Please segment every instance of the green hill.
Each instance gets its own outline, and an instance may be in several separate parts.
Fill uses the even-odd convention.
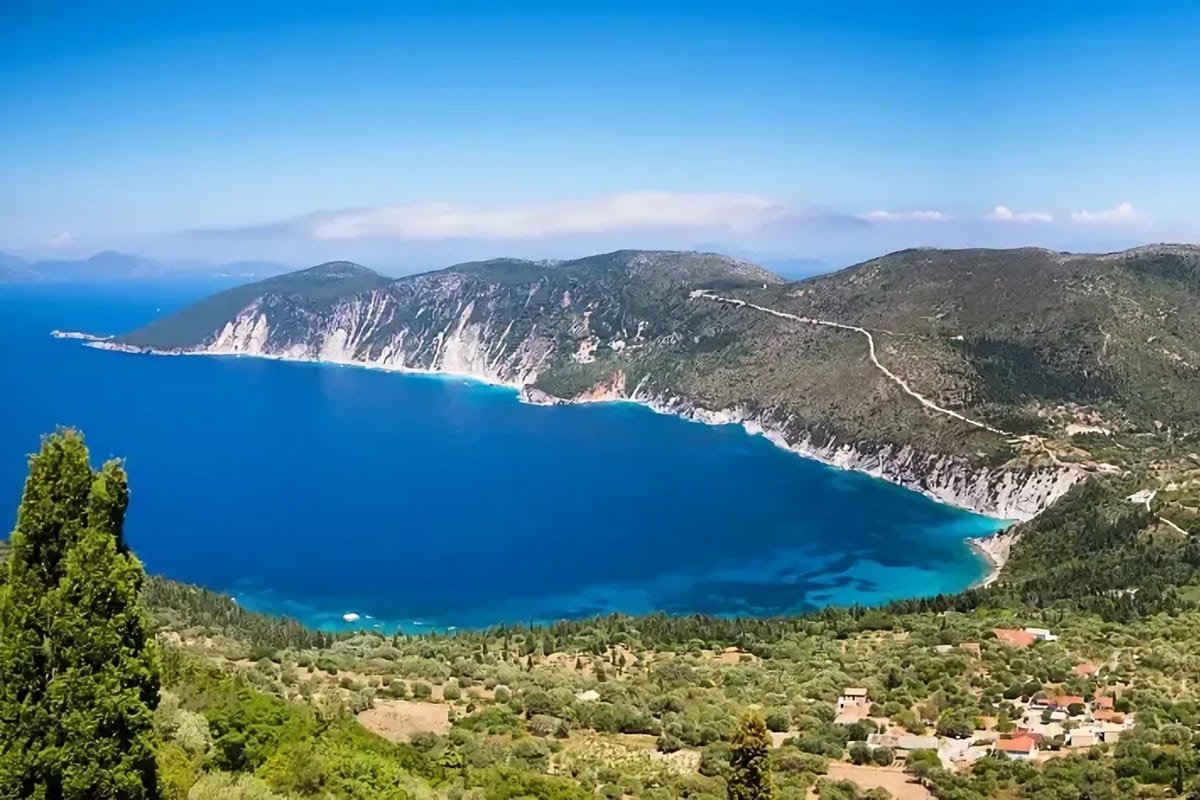
[[[122,342],[133,346],[169,350],[193,347],[200,341],[210,338],[251,303],[269,297],[281,303],[308,305],[337,301],[388,284],[388,279],[369,269],[353,263],[338,261],[324,264],[228,289],[187,307],[121,338]]]

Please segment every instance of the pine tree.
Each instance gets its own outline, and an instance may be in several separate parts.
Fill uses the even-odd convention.
[[[771,740],[764,719],[756,713],[748,712],[740,720],[733,744],[727,790],[728,800],[770,800],[773,796],[769,762],[771,747]]]
[[[140,800],[157,797],[157,782],[151,741],[152,713],[158,702],[159,675],[152,634],[137,597],[145,576],[139,562],[125,548],[122,529],[129,494],[121,463],[113,461],[93,473],[81,435],[68,429],[45,438],[41,451],[32,458],[9,555],[0,572],[5,584],[0,594],[0,796],[72,800]]]

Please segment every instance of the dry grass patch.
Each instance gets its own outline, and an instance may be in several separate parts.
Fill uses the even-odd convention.
[[[377,700],[373,708],[366,709],[357,715],[358,722],[366,729],[384,738],[394,742],[408,741],[414,733],[426,733],[445,734],[450,730],[449,709],[447,705],[437,703],[402,700]]]
[[[880,787],[890,792],[894,800],[932,800],[933,795],[918,783],[911,782],[908,776],[900,769],[892,767],[883,767],[864,765],[858,765],[842,762],[830,762],[828,766],[828,777],[837,780],[849,780],[864,789]]]

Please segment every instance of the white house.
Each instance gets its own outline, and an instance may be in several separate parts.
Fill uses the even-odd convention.
[[[838,710],[845,710],[849,708],[865,708],[870,706],[870,703],[867,689],[859,687],[849,687],[844,689],[838,701]]]
[[[1047,629],[1028,627],[1023,629],[1025,633],[1032,635],[1036,640],[1049,642],[1056,641],[1058,637],[1052,633]]]
[[[873,748],[887,747],[895,751],[897,755],[904,756],[915,750],[938,750],[940,742],[938,737],[906,734],[869,734],[867,744]]]
[[[1019,735],[1009,739],[1000,739],[995,742],[994,752],[999,756],[1015,760],[1027,761],[1032,760],[1036,751],[1036,744],[1033,738],[1026,736]]]

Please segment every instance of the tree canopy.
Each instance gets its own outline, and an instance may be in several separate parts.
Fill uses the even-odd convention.
[[[93,471],[82,435],[65,429],[45,438],[39,453],[32,456],[8,556],[3,565],[0,595],[0,797],[135,800],[159,796],[152,742],[152,716],[159,699],[159,673],[153,638],[138,596],[145,576],[141,565],[123,543],[123,523],[130,496],[122,463],[113,460]]]

